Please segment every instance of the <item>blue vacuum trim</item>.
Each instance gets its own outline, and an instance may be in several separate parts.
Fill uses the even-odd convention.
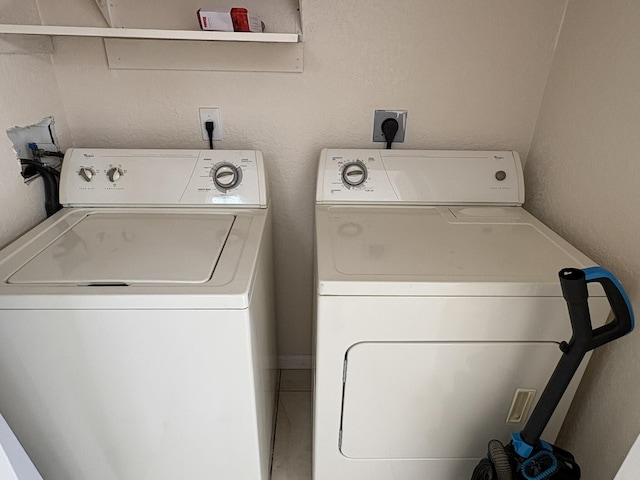
[[[524,478],[528,480],[542,480],[549,477],[555,473],[558,469],[558,461],[555,455],[551,451],[542,450],[537,453],[522,463],[520,471]],[[551,465],[545,470],[541,472],[535,476],[528,475],[526,472],[527,467],[531,464],[544,457],[547,457],[551,459]]]
[[[520,432],[515,432],[511,434],[512,440],[512,444],[517,455],[523,458],[528,458],[531,454],[533,450],[533,446],[530,445],[524,441],[521,437]]]
[[[534,447],[525,442],[521,437],[520,432],[513,432],[511,435],[512,440],[512,444],[516,453],[523,458],[528,458],[534,450]],[[545,441],[541,439],[538,442],[540,447],[544,450],[551,452],[553,451],[552,445]]]
[[[631,333],[635,327],[635,322],[633,310],[631,306],[631,303],[626,292],[617,278],[609,271],[603,267],[599,266],[584,268],[583,271],[585,275],[585,279],[587,282],[601,278],[606,278],[610,280],[620,292],[627,306],[629,312],[631,323],[631,328],[628,333]]]

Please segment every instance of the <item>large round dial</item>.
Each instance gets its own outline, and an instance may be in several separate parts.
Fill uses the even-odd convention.
[[[90,167],[81,167],[79,171],[79,175],[87,182],[89,182],[92,180],[96,173],[94,169]]]
[[[107,171],[107,175],[108,179],[112,182],[117,182],[123,175],[124,174],[122,169],[117,167],[112,167]]]
[[[242,177],[241,169],[230,163],[225,162],[214,166],[211,175],[216,186],[217,187],[222,190],[229,190],[239,185]]]
[[[342,170],[342,179],[345,184],[350,187],[353,187],[361,185],[366,181],[367,177],[367,169],[365,165],[361,161],[357,160],[356,161],[350,162],[345,165]]]

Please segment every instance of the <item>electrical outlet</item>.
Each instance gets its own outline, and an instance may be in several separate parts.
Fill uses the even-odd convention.
[[[373,142],[386,142],[381,126],[384,120],[390,118],[397,119],[399,127],[393,143],[404,143],[407,117],[407,110],[375,110],[374,114],[373,137]]]
[[[223,140],[223,133],[221,120],[220,109],[218,108],[201,107],[199,110],[200,122],[202,137],[203,140],[208,140],[209,139],[207,130],[206,129],[205,123],[210,120],[214,122],[213,141],[219,141]]]

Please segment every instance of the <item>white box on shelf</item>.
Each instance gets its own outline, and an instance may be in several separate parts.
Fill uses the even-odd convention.
[[[208,30],[234,32],[234,29],[230,11],[210,11],[199,9],[197,13],[201,30]]]

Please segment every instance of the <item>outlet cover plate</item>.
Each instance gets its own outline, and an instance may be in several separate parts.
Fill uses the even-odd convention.
[[[200,107],[199,110],[201,132],[202,134],[202,139],[208,141],[208,133],[205,126],[205,122],[211,120],[214,122],[213,141],[219,141],[223,140],[223,133],[221,120],[220,109],[213,107]]]
[[[398,131],[394,140],[394,143],[400,143],[404,142],[405,136],[407,116],[407,110],[375,110],[374,114],[373,137],[373,142],[387,142],[382,131],[381,126],[384,120],[388,118],[393,118],[397,120],[399,125]]]

